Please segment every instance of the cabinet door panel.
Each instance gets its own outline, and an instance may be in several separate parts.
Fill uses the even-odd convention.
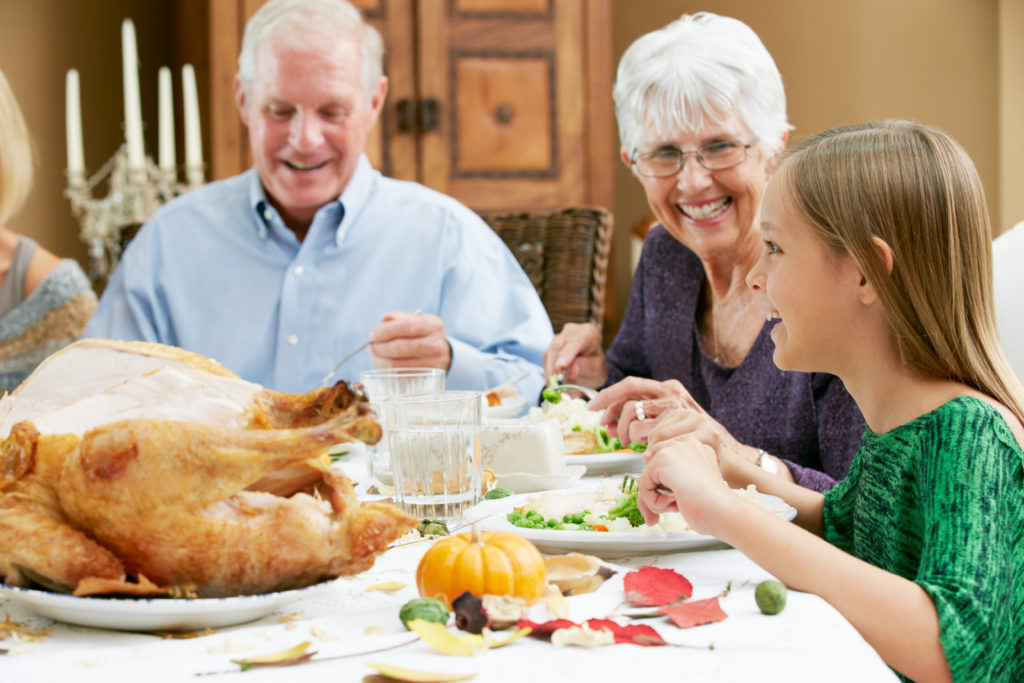
[[[541,176],[556,173],[552,124],[553,113],[550,93],[554,71],[552,61],[544,55],[536,56],[527,55],[495,58],[464,53],[453,58],[455,73],[455,103],[452,126],[454,131],[455,159],[452,172],[455,177],[471,177],[476,173],[531,172]],[[461,121],[473,122],[465,125]]]
[[[515,13],[541,13],[548,12],[550,7],[550,0],[454,0],[453,4],[455,11],[470,12],[492,12]]]
[[[533,11],[516,13],[508,9],[521,4],[455,0],[449,3],[421,2],[417,5],[420,30],[419,71],[420,96],[449,106],[451,111],[442,113],[439,129],[422,135],[423,182],[480,210],[549,208],[586,202],[581,152],[584,129],[582,42],[583,3],[573,0],[552,0],[538,13],[534,4],[527,3]],[[469,7],[477,9],[486,4],[490,13],[462,11]]]

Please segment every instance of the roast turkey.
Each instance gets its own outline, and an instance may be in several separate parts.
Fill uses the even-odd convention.
[[[261,593],[304,586],[329,578],[364,571],[388,544],[410,528],[415,521],[388,503],[359,503],[347,478],[331,468],[324,453],[333,444],[354,439],[375,444],[381,432],[360,389],[344,382],[305,394],[282,394],[245,381],[210,359],[171,347],[148,343],[82,340],[51,356],[0,404],[0,574],[8,585],[37,584],[56,591],[137,592],[147,579],[170,593],[208,597]]]

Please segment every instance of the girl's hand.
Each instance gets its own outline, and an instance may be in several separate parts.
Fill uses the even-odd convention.
[[[718,455],[719,467],[725,475],[730,465],[740,460],[755,462],[758,456],[757,450],[740,443],[718,422],[699,407],[695,409],[673,410],[658,419],[650,435],[648,448],[644,456],[646,461],[654,456],[665,443],[683,437],[692,437],[712,448]]]
[[[679,511],[691,526],[700,533],[712,533],[715,519],[715,510],[731,501],[726,496],[732,495],[722,478],[715,449],[694,436],[683,436],[664,443],[646,465],[638,482],[638,507],[648,524],[655,524],[662,512]],[[658,488],[666,489],[672,493],[659,492]]]
[[[701,410],[696,402],[682,384],[676,380],[660,381],[634,377],[629,377],[601,391],[589,404],[591,410],[606,410],[601,421],[607,426],[609,435],[618,437],[624,446],[633,442],[647,443],[651,433],[662,415],[680,409]],[[641,404],[642,412],[637,409],[637,404]]]

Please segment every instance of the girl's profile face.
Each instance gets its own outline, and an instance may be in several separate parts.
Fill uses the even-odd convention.
[[[764,250],[757,264],[748,276],[748,285],[764,294],[764,308],[767,319],[777,321],[770,334],[775,344],[774,361],[779,369],[839,373],[843,362],[850,355],[844,352],[857,338],[856,322],[861,305],[859,295],[861,273],[852,257],[836,255],[820,240],[813,228],[796,209],[790,197],[784,174],[778,174],[768,183],[761,209],[761,228]]]

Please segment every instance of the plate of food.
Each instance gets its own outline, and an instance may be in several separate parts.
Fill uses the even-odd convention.
[[[566,462],[570,465],[585,465],[589,475],[618,473],[625,472],[639,472],[644,466],[643,453],[630,449],[622,449],[604,453],[592,453],[566,456]]]
[[[646,445],[641,446],[641,450],[623,446],[618,438],[609,435],[606,427],[600,423],[602,412],[589,410],[585,400],[563,396],[556,404],[549,401],[529,410],[527,417],[531,419],[550,421],[557,425],[561,431],[567,465],[586,465],[588,475],[638,471],[644,466],[642,453]]]
[[[510,531],[531,540],[540,550],[549,553],[581,552],[602,557],[616,557],[668,553],[724,545],[718,538],[695,532],[679,513],[665,513],[655,528],[643,525],[636,506],[636,495],[625,479],[626,486],[617,481],[606,482],[596,488],[556,490],[538,494],[521,494],[484,502],[474,508],[475,518],[484,517],[481,526],[486,531]],[[736,494],[754,502],[787,521],[794,519],[797,511],[779,498],[749,488],[733,490]]]
[[[332,579],[321,583],[298,589],[255,595],[201,599],[83,597],[34,589],[14,587],[0,584],[0,592],[13,601],[46,617],[72,624],[106,629],[132,631],[182,631],[221,627],[248,622],[270,614],[281,606],[307,596],[337,579]]]

